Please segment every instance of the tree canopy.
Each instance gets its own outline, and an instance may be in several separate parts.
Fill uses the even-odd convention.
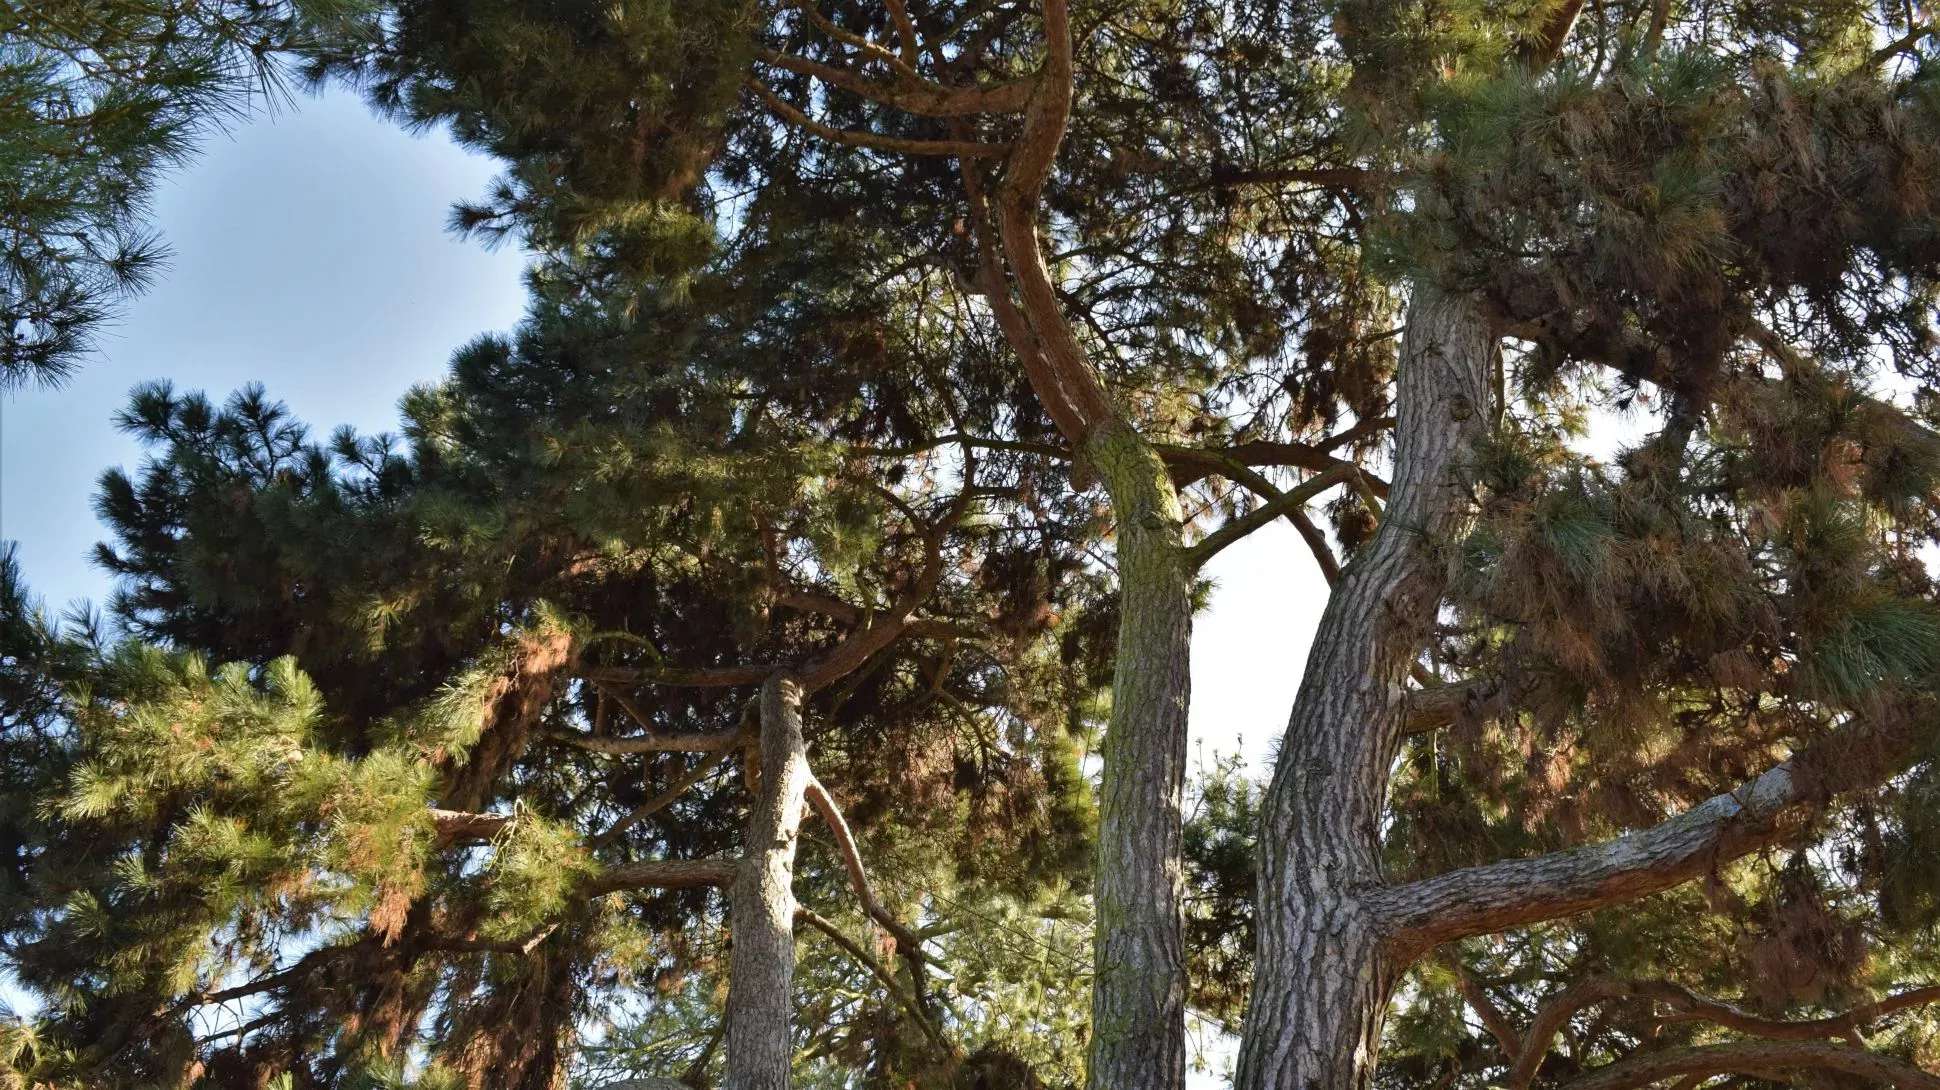
[[[101,480],[102,564],[119,578],[112,631],[48,620],[5,568],[3,949],[44,1008],[0,1035],[16,1084],[108,1086],[873,1086],[1180,1088],[1190,1017],[1238,1037],[1237,1087],[1940,1086],[1940,607],[1931,572],[1940,471],[1934,308],[1940,283],[1940,61],[1925,12],[1896,2],[1113,0],[1086,2],[393,0],[350,34],[262,48],[500,159],[503,178],[452,224],[533,251],[527,319],[458,352],[446,380],[408,394],[399,436],[313,435],[256,386],[220,403],[154,385],[117,418],[150,454]],[[1268,781],[1229,761],[1186,783],[1190,632],[1212,555],[1284,517],[1332,588]],[[1613,453],[1595,447],[1614,419],[1635,436]]]

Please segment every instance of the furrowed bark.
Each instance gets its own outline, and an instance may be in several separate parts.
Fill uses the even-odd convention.
[[[1073,95],[1073,40],[1066,0],[1043,0],[1046,55],[997,193],[995,233],[981,221],[987,210],[976,166],[964,163],[964,184],[976,219],[985,294],[1048,414],[1098,475],[1113,503],[1121,615],[1110,722],[1104,746],[1095,899],[1097,914],[1091,1035],[1087,1060],[1087,1085],[1095,1090],[1178,1090],[1184,1085],[1186,976],[1183,947],[1182,815],[1193,576],[1176,489],[1160,451],[1118,411],[1072,329],[1046,265],[1039,237],[1040,198],[1069,120]],[[1017,293],[1013,302],[1004,274],[1007,265]]]
[[[1401,966],[1386,958],[1380,921],[1369,900],[1382,886],[1378,825],[1393,759],[1404,730],[1411,668],[1429,633],[1446,580],[1446,563],[1435,545],[1456,535],[1471,508],[1458,472],[1491,417],[1489,367],[1492,338],[1478,300],[1416,283],[1398,377],[1396,466],[1387,511],[1376,536],[1343,572],[1323,614],[1264,804],[1257,906],[1258,964],[1235,1085],[1240,1090],[1341,1090],[1371,1087],[1386,1003]]]
[[[810,775],[800,719],[801,692],[793,680],[777,672],[764,683],[761,695],[760,787],[750,816],[746,848],[730,893],[731,961],[727,1018],[725,1090],[787,1090],[792,1048],[792,983],[796,905],[791,883],[797,840]]]
[[[1180,507],[1161,458],[1124,421],[1115,418],[1093,431],[1086,450],[1112,497],[1116,517],[1121,616],[1114,675],[1112,709],[1104,744],[1095,898],[1096,910],[1095,966],[1088,1082],[1095,1089],[1182,1087],[1185,1065],[1184,1025],[1186,976],[1183,942],[1182,812],[1189,698],[1193,568],[1183,543]]]

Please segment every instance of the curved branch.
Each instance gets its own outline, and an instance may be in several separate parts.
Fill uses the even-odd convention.
[[[1940,1077],[1866,1050],[1824,1043],[1759,1041],[1669,1049],[1628,1058],[1603,1067],[1564,1084],[1563,1090],[1631,1090],[1683,1075],[1743,1074],[1768,1077],[1777,1072],[1802,1069],[1839,1071],[1903,1090],[1940,1090]]]
[[[1331,439],[1325,444],[1316,446],[1304,443],[1255,441],[1224,448],[1203,448],[1169,445],[1156,446],[1173,475],[1175,485],[1183,487],[1209,475],[1228,475],[1232,467],[1289,466],[1316,472],[1324,472],[1343,466],[1353,467],[1357,464],[1328,453],[1335,445]],[[1389,495],[1389,483],[1362,470],[1370,489],[1383,500]]]
[[[953,88],[923,80],[906,80],[903,87],[885,85],[847,70],[795,55],[764,49],[757,54],[763,62],[796,74],[811,77],[879,104],[921,116],[946,118],[1011,113],[1023,110],[1034,87],[1030,81],[1017,81],[988,88]]]
[[[548,736],[589,751],[611,754],[624,754],[650,752],[715,752],[734,749],[748,742],[752,732],[744,729],[719,731],[700,731],[607,737],[572,731],[553,731]]]
[[[890,970],[840,930],[835,924],[804,906],[798,906],[796,910],[797,919],[810,925],[825,934],[853,958],[868,969],[890,994],[922,1027],[925,1035],[938,1050],[946,1055],[955,1055],[955,1051],[936,1028],[914,998],[896,979]]]
[[[899,952],[909,964],[918,1004],[926,1009],[922,970],[926,962],[919,937],[902,923],[877,899],[857,845],[843,815],[824,785],[811,777],[807,790],[807,798],[830,828],[857,896],[866,914],[892,936]]]
[[[977,164],[964,160],[960,171],[970,211],[971,227],[978,248],[979,264],[977,289],[984,295],[1004,337],[1021,361],[1031,385],[1055,427],[1073,445],[1080,443],[1085,432],[1085,421],[1061,383],[1044,350],[1042,343],[1011,295],[997,241],[993,238],[988,221],[991,215]]]
[[[904,79],[920,80],[921,76],[896,54],[865,37],[842,28],[831,20],[808,0],[792,0],[792,5],[806,15],[810,22],[828,36],[861,52],[869,58],[884,63]]]
[[[955,140],[933,140],[887,137],[872,133],[838,129],[815,121],[783,99],[759,80],[750,77],[744,82],[778,118],[819,138],[842,145],[901,154],[950,156],[960,158],[1001,158],[1009,152],[1007,145]]]
[[[758,683],[774,671],[773,665],[745,665],[739,666],[655,669],[643,670],[620,667],[593,667],[580,670],[577,676],[596,684],[661,685],[673,687],[733,687]]]
[[[1114,414],[1110,399],[1074,335],[1045,262],[1038,231],[1039,198],[1050,175],[1069,122],[1074,94],[1074,49],[1067,0],[1044,0],[1041,11],[1047,52],[1021,130],[1006,161],[1005,175],[997,203],[999,236],[1017,284],[1022,307],[1057,389],[1037,391],[1043,401],[1062,400],[1074,408],[1082,431],[1066,437],[1081,445],[1089,432]]]
[[[1782,819],[1806,817],[1839,793],[1875,786],[1910,765],[1916,753],[1917,731],[1848,726],[1837,731],[1736,790],[1712,797],[1684,814],[1653,827],[1595,845],[1463,869],[1372,893],[1370,906],[1398,951],[1403,953],[1640,898],[1670,888],[1785,837],[1791,823]]]
[[[1258,185],[1263,186],[1298,184],[1334,189],[1361,190],[1368,189],[1378,176],[1367,169],[1350,167],[1313,168],[1256,168],[1216,167],[1211,174],[1211,185],[1217,188],[1229,188]]]
[[[1353,465],[1343,464],[1328,469],[1256,508],[1247,514],[1229,521],[1190,548],[1187,554],[1187,564],[1193,568],[1201,567],[1225,548],[1287,513],[1300,510],[1316,495],[1356,474]]]

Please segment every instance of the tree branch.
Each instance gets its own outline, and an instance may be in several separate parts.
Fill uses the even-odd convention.
[[[1409,694],[1403,732],[1408,735],[1424,734],[1450,725],[1465,712],[1478,719],[1492,719],[1507,714],[1510,709],[1510,700],[1507,692],[1491,683],[1476,678],[1425,687]]]
[[[885,6],[889,11],[893,22],[897,30],[905,64],[914,67],[920,55],[920,45],[914,23],[903,0],[884,0]]]
[[[1666,1003],[1680,1013],[1667,1021],[1705,1020],[1733,1030],[1764,1038],[1789,1041],[1812,1041],[1835,1037],[1851,1039],[1855,1045],[1863,1044],[1860,1030],[1902,1009],[1940,1001],[1940,985],[1915,989],[1826,1018],[1804,1021],[1784,1021],[1758,1017],[1726,1002],[1705,997],[1669,981],[1635,981],[1601,978],[1582,982],[1555,995],[1541,1005],[1513,1062],[1508,1082],[1510,1090],[1525,1090],[1532,1084],[1557,1033],[1581,1009],[1615,998],[1642,997]]]
[[[840,810],[824,785],[811,777],[807,790],[807,798],[830,828],[857,896],[866,914],[892,936],[899,952],[909,965],[916,998],[926,1025],[929,1018],[923,978],[923,968],[926,963],[919,938],[882,904],[875,894],[855,840]]]
[[[1303,509],[1288,511],[1286,516],[1293,524],[1312,554],[1326,582],[1330,587],[1339,582],[1341,567],[1322,533]]]
[[[1940,1077],[1862,1049],[1822,1043],[1760,1041],[1677,1048],[1633,1056],[1595,1070],[1563,1085],[1563,1090],[1630,1090],[1687,1074],[1744,1074],[1769,1077],[1776,1072],[1801,1069],[1837,1070],[1902,1090],[1940,1090]]]
[[[1187,565],[1194,569],[1200,568],[1222,550],[1290,511],[1297,511],[1322,491],[1344,481],[1357,472],[1356,467],[1344,463],[1328,469],[1256,508],[1244,516],[1231,520],[1187,550]]]
[[[621,817],[609,828],[588,842],[589,849],[596,851],[611,844],[635,824],[670,805],[716,768],[727,760],[734,750],[733,746],[724,746],[697,764],[660,794]]]
[[[475,936],[455,937],[432,937],[424,943],[428,949],[455,952],[485,952],[528,955],[534,950],[560,926],[557,922],[541,926],[521,939],[482,939]]]
[[[1084,431],[1066,437],[1081,445],[1090,431],[1114,415],[1112,402],[1074,335],[1045,262],[1037,223],[1041,195],[1068,127],[1074,92],[1074,49],[1067,0],[1043,0],[1041,13],[1045,42],[1045,58],[1020,132],[1007,159],[1003,184],[998,196],[998,226],[1003,248],[1015,277],[1022,306],[1062,398],[1074,408]]]
[[[1225,448],[1202,448],[1162,445],[1156,447],[1172,472],[1175,486],[1184,487],[1208,475],[1225,475],[1232,466],[1289,466],[1321,473],[1342,466],[1355,466],[1353,462],[1333,456],[1326,447],[1299,443],[1256,441]],[[1388,483],[1362,471],[1370,488],[1382,499],[1388,498]]]
[[[900,985],[890,970],[840,930],[835,924],[804,906],[798,906],[796,910],[797,919],[810,925],[825,934],[853,958],[868,969],[891,995],[922,1027],[925,1035],[938,1050],[946,1056],[955,1055],[955,1051],[943,1037],[911,994]]]
[[[1009,152],[1006,145],[971,141],[915,139],[888,137],[872,133],[838,129],[815,121],[783,99],[759,80],[749,77],[745,82],[774,114],[782,120],[824,140],[843,145],[902,154],[950,156],[960,158],[1001,158]]]
[[[1448,966],[1455,975],[1458,990],[1469,1007],[1474,1010],[1491,1036],[1495,1038],[1505,1057],[1515,1058],[1525,1046],[1510,1020],[1488,995],[1485,990],[1468,972],[1459,959],[1451,955],[1447,959]]]
[[[978,165],[967,160],[961,163],[961,174],[971,214],[972,229],[978,247],[980,288],[1007,342],[1020,359],[1032,387],[1048,415],[1061,434],[1074,445],[1082,440],[1086,427],[1082,414],[1065,390],[1039,338],[1011,295],[997,241],[993,236],[989,225],[990,213]]]
[[[1031,81],[1016,81],[990,88],[951,88],[925,80],[906,80],[902,87],[885,85],[846,70],[792,54],[763,49],[757,54],[763,62],[788,71],[814,78],[877,103],[920,116],[947,118],[1018,112],[1024,108],[1033,89]]]
[[[1605,366],[1638,383],[1647,383],[1668,389],[1674,385],[1674,368],[1667,352],[1648,338],[1634,332],[1565,328],[1548,319],[1526,320],[1507,318],[1502,322],[1504,335],[1553,347],[1570,356]],[[1899,442],[1930,451],[1940,451],[1940,434],[1928,429],[1887,402],[1867,398],[1867,404],[1897,431]],[[1748,320],[1744,336],[1791,371],[1812,367],[1811,361],[1759,321]],[[1744,380],[1748,384],[1768,384],[1778,381],[1748,375]]]
[[[593,667],[580,670],[577,676],[595,683],[634,685],[660,685],[674,687],[733,687],[758,683],[774,671],[774,665],[753,665],[642,670],[619,667]]]
[[[618,737],[603,737],[575,731],[553,731],[548,736],[589,751],[611,754],[624,754],[650,752],[714,752],[733,749],[747,743],[751,732],[744,729],[718,731],[697,731],[674,733],[659,733]]]
[[[1873,53],[1870,59],[1871,66],[1878,66],[1902,53],[1912,56],[1917,56],[1916,47],[1926,38],[1940,32],[1940,26],[1926,25],[1914,28],[1904,35]]]
[[[587,883],[586,891],[591,895],[630,890],[658,888],[689,888],[703,886],[726,887],[732,885],[738,862],[730,859],[644,861],[610,867],[596,875]]]
[[[793,0],[792,6],[802,11],[815,26],[828,36],[856,49],[871,59],[879,61],[887,65],[903,79],[918,80],[922,78],[917,71],[896,54],[865,37],[842,28],[827,17],[815,6],[807,0]]]
[[[1254,168],[1216,167],[1211,176],[1211,184],[1218,188],[1301,184],[1333,189],[1362,190],[1369,188],[1376,175],[1364,168],[1346,167],[1318,168]]]
[[[1788,825],[1780,819],[1807,815],[1836,794],[1880,784],[1912,762],[1917,729],[1882,730],[1856,725],[1842,728],[1734,791],[1717,795],[1678,817],[1604,843],[1464,869],[1371,893],[1371,907],[1397,949],[1403,953],[1640,898],[1672,887],[1785,837]]]
[[[1560,56],[1584,6],[1584,0],[1563,0],[1546,18],[1537,36],[1524,44],[1521,58],[1532,73],[1546,72]]]
[[[492,841],[516,819],[511,814],[472,813],[433,808],[430,812],[437,836],[438,846],[445,847],[461,842],[477,843]]]

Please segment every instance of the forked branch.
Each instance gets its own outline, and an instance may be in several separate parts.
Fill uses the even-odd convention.
[[[891,996],[917,1021],[932,1044],[944,1055],[954,1055],[955,1051],[943,1037],[912,994],[904,988],[889,969],[843,932],[834,923],[805,907],[796,908],[797,919],[822,932],[872,974]]]
[[[810,779],[806,796],[829,827],[850,877],[852,886],[867,916],[887,931],[895,941],[898,951],[909,965],[917,1003],[927,1026],[929,1018],[923,982],[924,957],[920,939],[877,899],[853,835],[833,798],[819,780]]]

